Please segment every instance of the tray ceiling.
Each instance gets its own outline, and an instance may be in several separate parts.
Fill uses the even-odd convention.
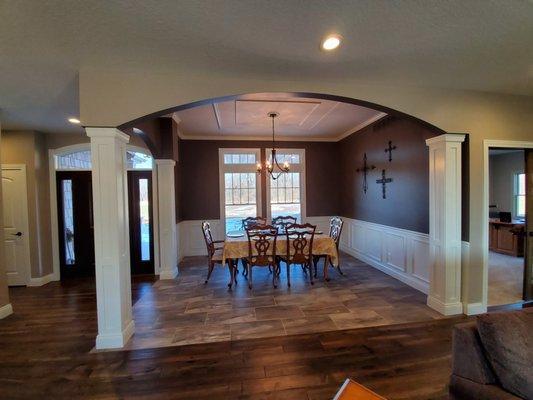
[[[268,116],[269,112],[274,111],[280,113],[276,120],[276,138],[282,140],[313,140],[336,141],[355,131],[359,130],[387,114],[372,109],[351,104],[328,100],[300,98],[292,98],[286,95],[273,94],[243,96],[234,100],[205,105],[178,112],[173,115],[179,123],[179,131],[182,138],[189,139],[271,139],[271,120]]]

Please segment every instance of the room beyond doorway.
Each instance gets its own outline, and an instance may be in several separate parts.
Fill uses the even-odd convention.
[[[527,183],[531,178],[533,167],[531,153],[527,148],[514,147],[510,145],[502,147],[487,147],[488,219],[487,293],[487,306],[498,306],[517,303],[531,300],[531,256],[528,250],[531,246],[527,233],[530,229],[527,217],[532,201],[528,196]]]

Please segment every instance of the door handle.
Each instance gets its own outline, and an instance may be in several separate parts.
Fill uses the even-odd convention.
[[[22,232],[20,232],[20,231],[11,235],[21,237],[23,235]]]

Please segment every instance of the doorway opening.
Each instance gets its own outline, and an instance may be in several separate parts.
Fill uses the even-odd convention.
[[[95,257],[92,194],[91,161],[91,153],[88,146],[76,147],[51,156],[53,162],[56,202],[52,201],[52,207],[56,206],[57,222],[57,241],[53,240],[58,251],[59,271],[61,278],[70,278],[95,276]],[[140,149],[132,148],[126,151],[126,158],[128,173],[128,204],[130,243],[130,262],[132,275],[155,274],[154,222],[152,172],[153,158]]]
[[[528,249],[531,245],[532,240],[528,240],[527,234],[530,230],[531,218],[527,218],[532,206],[533,201],[528,194],[528,182],[532,181],[533,164],[532,150],[521,148],[505,148],[489,147],[488,152],[488,191],[489,199],[488,222],[488,286],[487,303],[488,307],[522,303],[532,299],[531,286],[531,256],[528,257]]]

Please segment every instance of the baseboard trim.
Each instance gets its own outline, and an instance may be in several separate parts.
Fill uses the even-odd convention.
[[[120,348],[124,347],[133,334],[135,329],[135,325],[133,320],[131,320],[123,331],[119,333],[113,334],[98,334],[96,338],[96,350],[111,349]]]
[[[159,279],[162,280],[170,280],[176,278],[178,274],[178,268],[176,267],[172,268],[174,269],[168,270],[161,270],[159,275]]]
[[[390,268],[374,259],[346,246],[342,244],[340,246],[340,250],[347,253],[356,258],[387,274],[416,289],[424,293],[424,294],[428,294],[429,290],[429,286],[426,282],[415,279],[398,272]]]
[[[466,304],[466,314],[469,315],[474,315],[483,314],[487,312],[487,307],[482,304],[484,303],[479,302],[478,303],[474,303]]]
[[[427,303],[428,306],[440,313],[447,316],[454,315],[463,314],[463,305],[461,302],[451,303],[444,303],[440,300],[432,296],[428,296]]]
[[[51,282],[51,281],[58,280],[55,277],[54,273],[50,273],[52,274],[45,275],[41,277],[33,278],[31,278],[27,286],[34,287],[42,286],[47,284]]]
[[[12,314],[13,314],[13,309],[11,304],[9,303],[1,307],[0,308],[0,319],[6,318],[7,317]]]

